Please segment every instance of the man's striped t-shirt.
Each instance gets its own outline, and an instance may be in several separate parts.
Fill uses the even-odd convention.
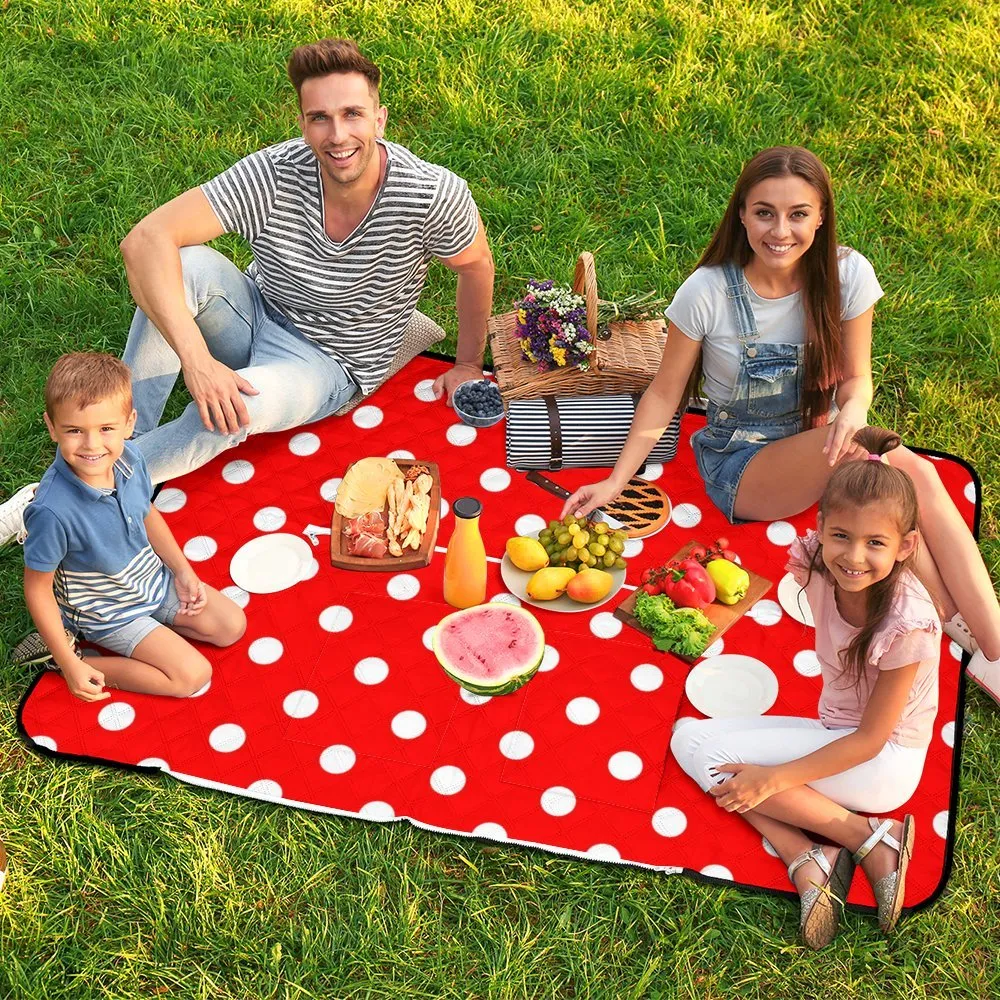
[[[247,271],[269,303],[278,308],[301,332],[344,365],[366,395],[381,383],[417,304],[430,259],[456,255],[473,244],[478,228],[478,212],[465,181],[445,168],[425,162],[400,145],[382,141],[387,157],[384,180],[366,217],[344,242],[337,243],[326,234],[320,168],[314,153],[301,137],[254,152],[200,187],[223,227],[248,239],[255,257]]]

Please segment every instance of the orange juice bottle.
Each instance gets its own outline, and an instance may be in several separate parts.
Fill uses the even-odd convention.
[[[482,504],[474,498],[464,497],[455,501],[452,508],[455,519],[455,525],[446,551],[444,574],[444,599],[453,607],[464,609],[484,602],[486,594],[486,577],[487,565],[484,545],[479,530],[479,520],[482,510]]]

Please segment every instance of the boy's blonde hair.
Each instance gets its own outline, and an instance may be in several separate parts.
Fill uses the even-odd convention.
[[[45,385],[45,408],[50,419],[54,418],[55,409],[63,403],[72,402],[82,408],[107,399],[121,399],[126,416],[132,409],[131,371],[120,359],[106,353],[92,352],[76,352],[61,356],[54,365]]]

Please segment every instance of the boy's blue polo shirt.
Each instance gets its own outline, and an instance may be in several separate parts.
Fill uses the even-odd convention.
[[[124,453],[114,466],[115,494],[109,495],[78,478],[58,451],[23,515],[27,534],[24,546],[24,562],[28,568],[43,572],[56,571],[52,588],[66,624],[96,639],[156,610],[165,598],[170,574],[151,546],[143,523],[150,509],[151,481],[142,455],[126,441]]]

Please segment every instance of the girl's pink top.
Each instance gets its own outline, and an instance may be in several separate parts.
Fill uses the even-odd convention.
[[[941,625],[938,613],[925,587],[911,571],[905,569],[897,582],[896,600],[871,641],[865,673],[859,685],[844,676],[839,656],[860,631],[842,618],[837,607],[834,584],[825,576],[821,564],[809,574],[809,567],[820,543],[818,533],[811,531],[791,544],[786,568],[805,589],[816,627],[816,652],[824,682],[819,701],[819,719],[826,728],[858,727],[879,672],[899,668],[915,662],[919,664],[905,707],[889,739],[898,745],[918,748],[930,745],[938,704],[938,673],[941,639]]]

